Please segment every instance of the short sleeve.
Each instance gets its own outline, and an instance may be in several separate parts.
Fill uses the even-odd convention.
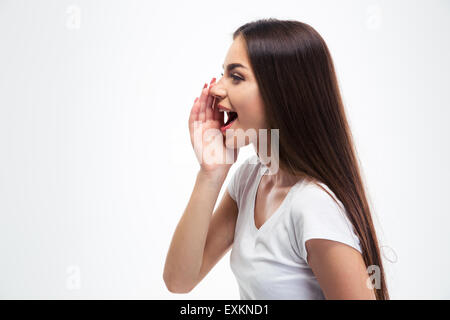
[[[336,203],[331,195],[335,198],[334,193],[324,185],[322,185],[329,193],[313,183],[300,190],[294,199],[292,211],[294,218],[294,226],[295,242],[294,246],[297,250],[298,255],[307,262],[307,252],[305,244],[307,240],[316,238],[337,241],[349,245],[362,253],[359,240],[350,221],[346,215],[341,202]]]
[[[240,193],[242,188],[241,187],[243,183],[242,179],[243,180],[245,173],[249,168],[249,164],[254,164],[257,159],[254,158],[258,156],[252,156],[244,160],[244,162],[240,164],[232,175],[227,187],[227,189],[232,199],[237,203],[238,203]]]
[[[238,170],[236,170],[233,174],[229,183],[228,184],[227,189],[232,199],[236,202],[237,202],[236,192],[237,188],[236,186],[238,178]]]

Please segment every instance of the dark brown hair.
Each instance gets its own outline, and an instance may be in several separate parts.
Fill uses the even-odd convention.
[[[316,181],[326,184],[342,203],[360,241],[365,266],[379,266],[381,288],[374,288],[376,300],[390,300],[378,242],[360,172],[359,164],[345,112],[331,55],[325,42],[316,30],[307,24],[298,21],[269,18],[247,23],[238,28],[233,34],[233,40],[242,35],[246,46],[248,57],[262,97],[269,129],[279,129],[279,167],[296,176],[306,176]]]

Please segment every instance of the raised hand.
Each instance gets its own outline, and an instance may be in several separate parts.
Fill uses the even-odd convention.
[[[208,88],[206,83],[201,92],[200,98],[195,100],[189,116],[189,128],[191,141],[193,148],[202,170],[209,173],[225,174],[237,159],[239,149],[227,148],[225,144],[225,138],[219,128],[224,124],[224,114],[215,107],[218,101],[210,94],[210,90],[215,84],[215,78],[213,78]]]

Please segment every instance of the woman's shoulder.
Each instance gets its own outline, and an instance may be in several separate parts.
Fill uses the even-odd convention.
[[[310,212],[343,212],[344,207],[341,201],[337,198],[335,194],[325,183],[309,180],[304,180],[295,192],[293,200],[293,208],[295,213],[302,214]]]
[[[236,170],[242,172],[240,173],[245,173],[250,174],[248,173],[252,172],[257,169],[261,166],[261,163],[257,155],[253,155],[246,158],[246,159],[239,164]]]
[[[253,155],[248,157],[243,161],[239,163],[236,162],[233,166],[236,166],[236,170],[235,168],[233,175],[232,173],[232,180],[236,182],[233,183],[240,184],[244,184],[258,169],[260,165],[259,159],[258,159],[257,155]]]
[[[310,239],[316,238],[332,240],[347,244],[361,252],[362,252],[359,239],[354,228],[347,215],[342,202],[338,200],[330,188],[324,183],[311,182],[303,184],[297,191],[293,200],[291,211],[291,216],[292,226],[297,237],[296,244],[302,258],[306,261],[307,257],[305,242]]]
[[[259,157],[255,154],[253,155],[252,155],[246,158],[247,159],[243,162],[246,163],[248,165],[260,165],[261,163]]]
[[[256,174],[260,164],[257,156],[255,155],[246,158],[245,160],[239,163],[236,163],[232,166],[237,166],[233,173],[231,174],[231,178],[228,189],[232,198],[239,203],[240,198],[244,196],[244,191],[250,188],[251,184],[255,182]]]

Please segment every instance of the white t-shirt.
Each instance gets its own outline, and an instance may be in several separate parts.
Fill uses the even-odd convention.
[[[312,182],[300,181],[290,189],[280,206],[258,230],[254,222],[254,208],[256,192],[263,174],[269,169],[254,155],[245,160],[238,168],[232,177],[227,189],[238,205],[239,211],[235,229],[234,240],[230,256],[230,265],[238,283],[241,299],[325,299],[319,284],[307,262],[307,252],[304,244],[308,239],[317,238],[327,239],[342,242],[356,249],[361,253],[360,243],[350,222],[343,212],[343,204],[339,201],[340,209],[329,194]],[[325,184],[320,184],[335,198],[334,194]]]

